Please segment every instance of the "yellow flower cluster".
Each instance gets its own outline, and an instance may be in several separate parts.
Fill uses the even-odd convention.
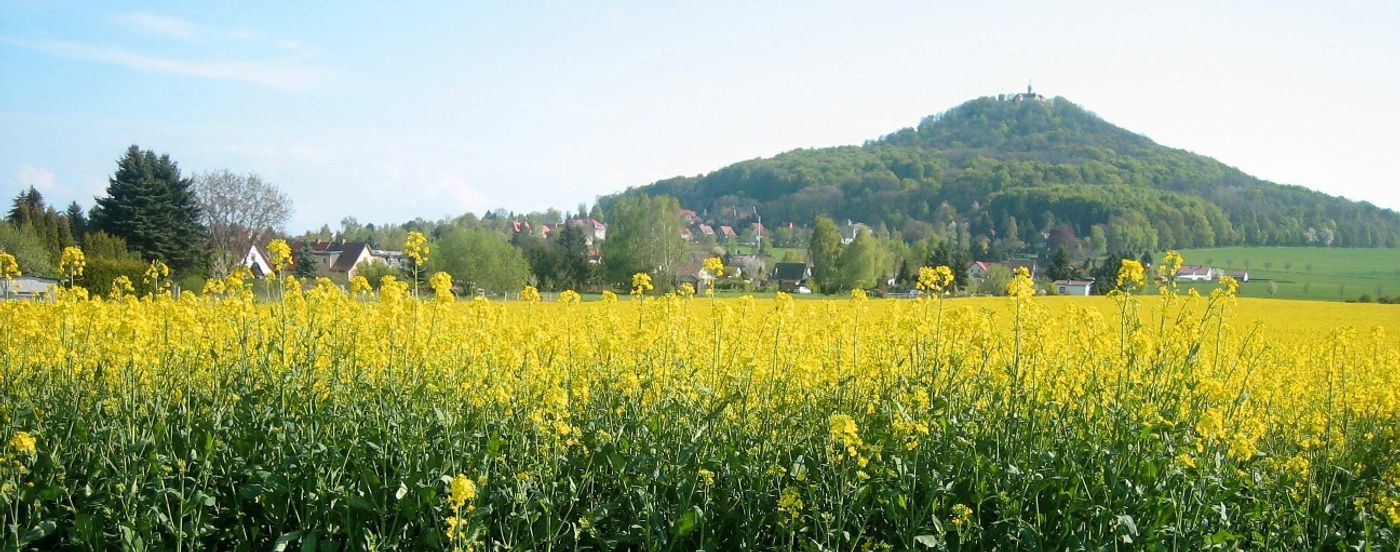
[[[654,289],[652,281],[651,274],[640,272],[633,275],[631,281],[632,291],[632,295],[639,296]]]
[[[1116,280],[1117,288],[1121,290],[1135,290],[1143,285],[1145,280],[1145,270],[1141,262],[1131,259],[1122,259]]]
[[[0,252],[0,279],[11,280],[22,275],[17,262],[14,256],[5,252]]]
[[[440,271],[432,275],[429,279],[429,285],[433,289],[436,299],[440,302],[451,302],[455,300],[453,292],[453,282],[450,273]]]
[[[410,231],[406,237],[404,247],[404,255],[415,262],[415,266],[421,267],[426,263],[430,250],[427,238],[423,233],[416,231]]]
[[[1027,268],[1023,267],[1017,267],[1007,287],[1007,295],[1013,299],[1022,300],[1032,298],[1035,294],[1035,290],[1034,283]]]
[[[275,272],[280,272],[292,262],[292,250],[288,243],[282,239],[274,239],[269,242],[266,248],[270,257],[268,260]]]
[[[37,450],[37,440],[29,433],[25,431],[19,431],[14,433],[7,443],[8,448],[15,453],[26,454],[35,454]]]
[[[59,271],[65,278],[74,279],[82,276],[86,265],[85,257],[81,249],[75,246],[70,246],[63,249],[60,256],[59,267]]]
[[[718,257],[709,257],[704,260],[703,265],[703,269],[712,276],[717,278],[723,276],[725,268],[722,259]]]
[[[936,267],[929,267],[925,266],[919,268],[916,284],[916,289],[924,292],[937,294],[945,291],[951,286],[954,281],[954,275],[949,267],[940,265]]]
[[[228,505],[295,484],[300,508],[328,504],[325,515],[388,520],[400,479],[404,509],[425,493],[430,523],[398,520],[397,534],[432,534],[460,547],[495,541],[528,548],[533,521],[562,515],[551,531],[586,518],[588,535],[630,530],[624,521],[656,512],[682,512],[672,528],[756,516],[750,532],[815,535],[850,518],[872,523],[933,496],[917,518],[897,521],[942,539],[993,537],[1004,525],[978,522],[1031,503],[1066,499],[1064,493],[1018,495],[1048,476],[1101,497],[1109,469],[1120,469],[1112,484],[1150,473],[1154,484],[1207,505],[1237,500],[1242,492],[1262,505],[1296,492],[1298,504],[1350,504],[1382,523],[1400,509],[1400,476],[1391,457],[1400,419],[1400,319],[1389,305],[1354,305],[1241,298],[1226,312],[1220,298],[1035,298],[1028,274],[1018,273],[1011,290],[1018,301],[990,298],[902,301],[795,300],[786,294],[697,302],[670,293],[636,301],[587,301],[571,290],[544,304],[527,287],[520,301],[417,301],[408,294],[408,282],[386,275],[375,300],[365,279],[352,280],[349,294],[320,279],[306,292],[293,279],[281,299],[255,301],[244,273],[210,282],[203,291],[50,302],[0,301],[1,416],[9,454],[29,454],[34,473],[52,457],[52,504],[126,497],[115,485],[136,480],[154,490],[190,485]],[[209,521],[221,532],[245,521],[265,534],[290,523],[270,508],[251,508]],[[1261,527],[1307,527],[1309,511],[1280,508],[1252,522]],[[631,506],[598,496],[629,485],[662,502]],[[919,289],[937,294],[952,283],[951,271],[923,267]],[[91,458],[120,457],[130,450],[144,451],[128,471],[93,474],[83,470],[120,469]],[[347,467],[336,478],[307,477],[314,459]],[[1141,517],[1137,523],[1169,523],[1201,512],[1177,511]],[[1323,485],[1313,480],[1340,470],[1353,475]],[[651,291],[650,276],[638,274],[633,292]],[[989,490],[984,495],[965,484],[973,472]],[[434,274],[433,290],[450,289],[450,276]],[[517,522],[526,527],[513,540],[498,534]],[[1018,522],[1032,524],[1057,512],[1048,508]],[[1101,538],[1113,531],[1076,518]],[[238,460],[255,457],[260,469],[246,471]],[[1142,303],[1124,319],[1123,300]],[[1144,505],[1177,504],[1154,494]],[[197,478],[179,465],[202,466]],[[1134,451],[1104,449],[1131,442]],[[1309,548],[1291,540],[1278,548]]]

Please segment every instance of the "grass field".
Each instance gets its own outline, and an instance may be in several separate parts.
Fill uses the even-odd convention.
[[[1265,247],[1231,247],[1180,251],[1188,264],[1204,264],[1234,270],[1248,270],[1251,280],[1240,287],[1240,295],[1246,297],[1268,297],[1331,300],[1355,300],[1364,294],[1372,298],[1400,295],[1400,249],[1373,248]]]

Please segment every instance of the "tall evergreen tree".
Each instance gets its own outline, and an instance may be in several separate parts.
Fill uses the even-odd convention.
[[[85,210],[76,201],[72,201],[66,210],[66,215],[70,228],[71,237],[76,241],[81,242],[86,235],[88,222]]]
[[[199,248],[205,239],[206,230],[199,220],[199,212],[189,179],[182,178],[177,164],[167,155],[158,155],[133,144],[118,162],[118,169],[110,179],[106,197],[99,198],[90,215],[90,229],[103,231],[126,240],[128,247],[148,259],[159,259],[178,272],[199,267],[203,257]]]
[[[313,254],[312,247],[309,243],[302,243],[295,249],[293,260],[296,275],[300,278],[307,279],[314,279],[317,275],[316,268],[316,260]]]
[[[1047,276],[1052,280],[1058,280],[1071,279],[1074,275],[1074,270],[1067,253],[1065,249],[1061,246],[1057,251],[1053,258],[1050,266],[1047,272]]]
[[[28,190],[22,191],[16,196],[7,215],[6,220],[18,227],[34,224],[36,218],[44,211],[44,200],[42,194],[31,186]]]

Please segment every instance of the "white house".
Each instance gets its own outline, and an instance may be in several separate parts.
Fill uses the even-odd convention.
[[[268,258],[268,254],[263,251],[262,248],[255,244],[250,246],[249,250],[245,255],[242,265],[250,271],[254,277],[264,277],[273,273],[273,269]]]
[[[1175,277],[1177,281],[1210,281],[1215,279],[1219,273],[1216,269],[1202,265],[1183,265],[1177,271]]]
[[[1056,280],[1053,284],[1059,295],[1087,296],[1092,294],[1093,280],[1071,280]]]
[[[595,243],[605,241],[606,239],[607,225],[593,218],[580,218],[570,220],[567,224],[580,227],[584,230],[585,242],[592,247]]]

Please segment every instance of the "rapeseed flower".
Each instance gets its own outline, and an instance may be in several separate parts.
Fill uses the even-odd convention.
[[[26,431],[18,431],[7,441],[7,446],[16,453],[33,455],[37,450],[37,441],[31,434]]]

